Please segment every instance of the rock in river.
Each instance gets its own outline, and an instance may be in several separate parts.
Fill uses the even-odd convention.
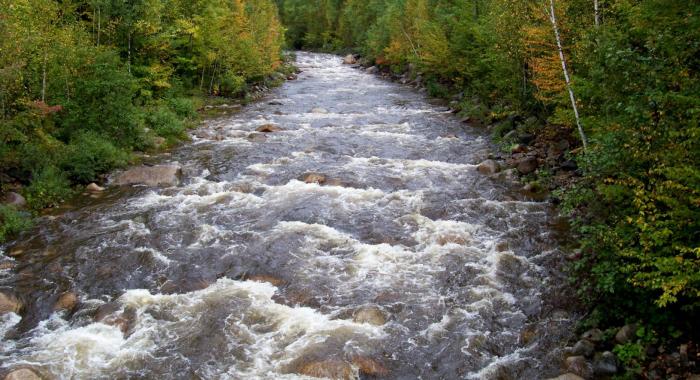
[[[372,325],[379,326],[383,325],[387,322],[387,318],[385,314],[378,306],[364,306],[358,309],[355,313],[353,317],[353,321],[357,323],[367,323]]]
[[[27,368],[20,369],[14,370],[7,374],[4,378],[4,380],[41,380],[43,379],[32,370]]]
[[[58,299],[54,306],[54,310],[63,310],[70,311],[74,309],[78,302],[78,298],[76,294],[72,292],[64,292]]]
[[[354,379],[354,372],[352,366],[348,363],[344,361],[330,359],[332,360],[327,360],[304,363],[300,365],[296,372],[301,375],[317,378],[324,378],[336,380],[347,380]]]
[[[494,174],[500,171],[500,165],[495,161],[490,159],[481,163],[477,168],[478,171],[483,174],[489,175]]]
[[[12,313],[17,313],[21,310],[22,306],[22,302],[12,295],[7,294],[3,292],[0,292],[0,315],[7,313],[14,312]]]
[[[116,177],[115,184],[122,186],[129,185],[165,186],[177,186],[180,180],[179,179],[182,170],[180,166],[175,164],[169,164],[171,165],[141,166],[129,169],[121,173]]]
[[[354,55],[350,54],[346,56],[345,56],[343,60],[343,63],[349,65],[356,64],[357,62],[357,60]]]
[[[273,124],[266,124],[261,126],[256,129],[257,132],[267,133],[278,132],[284,130],[281,128]]]
[[[316,173],[309,173],[305,175],[304,175],[303,179],[305,183],[312,184],[310,183],[322,184],[326,182],[326,178],[324,175]]]

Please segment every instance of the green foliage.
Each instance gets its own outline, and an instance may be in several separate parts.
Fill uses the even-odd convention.
[[[147,126],[153,130],[158,135],[166,138],[167,139],[179,138],[183,136],[185,130],[185,126],[182,120],[175,112],[168,108],[163,106],[156,106],[147,113],[146,122]]]
[[[55,167],[50,166],[43,169],[32,178],[29,186],[25,188],[24,194],[30,209],[39,210],[57,206],[71,196],[73,192],[70,187],[70,182],[64,173]]]
[[[122,167],[126,165],[128,161],[128,154],[123,150],[114,146],[110,141],[106,139],[96,132],[83,132],[73,137],[67,148],[67,153],[64,157],[65,162],[61,165],[73,181],[84,183],[95,181],[100,173],[104,173],[115,168]]]
[[[13,237],[19,233],[31,227],[31,222],[27,214],[19,211],[9,206],[0,205],[0,243],[4,242],[8,239]]]

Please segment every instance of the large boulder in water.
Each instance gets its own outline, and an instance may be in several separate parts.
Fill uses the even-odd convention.
[[[316,173],[308,173],[303,176],[303,181],[308,184],[314,183],[318,184],[322,184],[326,182],[326,178],[324,175]]]
[[[170,165],[144,166],[136,167],[125,171],[119,174],[114,182],[119,186],[132,185],[163,186],[177,186],[180,181],[180,177],[182,170],[180,166],[175,164],[169,164]]]
[[[65,292],[59,297],[54,306],[54,310],[63,310],[70,311],[74,309],[78,302],[78,298],[76,294],[72,292]]]
[[[19,313],[22,307],[21,301],[14,296],[0,291],[0,315],[8,313]]]
[[[367,323],[372,325],[379,326],[384,325],[387,321],[387,317],[385,313],[377,306],[370,305],[368,306],[364,306],[355,311],[353,317],[353,321],[357,323]]]
[[[20,369],[14,370],[7,374],[4,378],[4,380],[43,380],[40,376],[32,370],[27,368]]]

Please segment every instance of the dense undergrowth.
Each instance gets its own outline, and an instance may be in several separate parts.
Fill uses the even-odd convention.
[[[283,29],[279,22],[276,5],[270,0],[220,2],[211,0],[189,1],[170,0],[100,1],[0,0],[0,168],[0,192],[15,191],[22,193],[31,212],[58,205],[72,195],[76,186],[99,180],[104,173],[132,162],[134,151],[146,151],[173,144],[186,137],[185,130],[196,122],[198,110],[210,96],[243,97],[252,85],[275,81],[271,76],[282,64]],[[27,226],[27,214],[3,206],[0,210],[0,242]]]
[[[422,79],[431,95],[447,97],[456,94],[465,115],[489,124],[502,124],[536,115],[536,121],[522,126],[529,133],[540,135],[562,128],[572,131],[571,139],[581,141],[554,34],[559,32],[573,94],[583,130],[590,142],[587,153],[577,146],[569,153],[584,173],[574,186],[563,190],[562,212],[572,217],[581,255],[571,267],[580,295],[592,312],[585,323],[605,328],[635,322],[640,328],[638,348],[654,340],[697,339],[700,304],[700,132],[700,3],[668,0],[533,0],[529,1],[481,0],[462,2],[447,0],[375,0],[317,1],[279,0],[289,43],[297,47],[333,51],[355,51],[372,64]],[[645,349],[619,348],[627,363],[644,361]]]

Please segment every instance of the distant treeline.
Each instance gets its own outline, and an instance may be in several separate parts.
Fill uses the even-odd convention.
[[[680,335],[679,329],[697,336],[697,320],[700,303],[700,80],[700,2],[669,0],[323,0],[279,0],[289,43],[296,47],[337,51],[352,49],[374,63],[398,72],[420,73],[432,95],[444,96],[461,92],[462,106],[468,116],[491,123],[516,115],[537,116],[544,122],[531,127],[531,133],[545,134],[564,125],[580,143],[589,140],[585,155],[582,148],[572,151],[584,176],[575,187],[566,190],[562,210],[573,215],[582,253],[575,263],[577,288],[594,309],[589,322],[607,324],[642,321],[667,338]],[[644,339],[652,339],[647,331]]]

